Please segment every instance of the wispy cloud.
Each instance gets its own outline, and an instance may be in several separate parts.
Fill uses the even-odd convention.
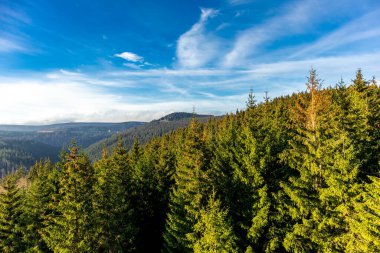
[[[380,8],[373,11],[353,20],[334,31],[321,38],[300,50],[290,56],[290,58],[303,57],[308,57],[318,55],[320,55],[333,49],[354,43],[359,43],[360,46],[364,46],[367,50],[369,44],[374,41],[379,41],[380,37],[380,19],[378,18],[380,15]],[[353,48],[355,49],[349,48],[349,50],[356,50],[357,46]]]
[[[25,38],[26,36],[17,30],[19,25],[29,24],[32,22],[27,15],[19,10],[13,9],[1,4],[0,5],[0,53],[26,52],[32,51],[31,50],[30,46],[28,46]]]
[[[192,26],[190,30],[180,36],[177,43],[177,48],[176,52],[179,65],[186,68],[194,68],[203,66],[208,63],[212,60],[218,55],[219,41],[211,32],[207,32],[206,26],[207,20],[217,15],[218,11],[213,9],[207,9],[201,8],[201,15],[199,21]]]
[[[239,33],[230,51],[224,56],[223,65],[227,67],[231,67],[240,66],[246,64],[246,60],[253,56],[257,52],[260,47],[264,47],[266,42],[270,42],[281,37],[304,32],[307,27],[311,25],[312,21],[318,12],[318,5],[316,1],[306,0],[286,5],[281,11],[281,13],[272,18],[268,19],[264,23],[252,26],[252,27]]]
[[[319,57],[306,60],[294,60],[253,64],[247,65],[245,69],[185,69],[173,70],[163,69],[126,71],[122,70],[115,71],[79,72],[64,70],[42,73],[15,73],[10,77],[0,76],[0,107],[1,123],[47,123],[67,121],[110,121],[117,122],[133,120],[141,120],[148,121],[174,111],[191,111],[193,106],[197,107],[197,112],[222,114],[243,108],[246,95],[251,87],[259,99],[263,96],[263,91],[268,90],[271,97],[289,94],[298,90],[304,90],[304,84],[310,67],[316,68],[321,78],[325,80],[325,85],[335,84],[342,76],[347,82],[353,77],[357,68],[362,66],[364,74],[380,76],[378,65],[380,51],[369,54],[356,54],[343,56],[325,57]]]
[[[22,23],[30,24],[31,22],[30,18],[23,12],[19,10],[13,9],[10,8],[4,5],[0,5],[0,21],[5,22],[9,24]]]
[[[27,49],[23,44],[21,41],[21,39],[15,36],[5,36],[0,34],[0,53],[3,52],[3,53],[16,52],[22,52],[27,51]]]
[[[61,69],[62,70],[50,72],[45,75],[49,81],[67,82],[74,83],[81,83],[87,85],[95,86],[114,87],[130,87],[131,85],[116,79],[108,79],[106,80],[102,78],[97,78],[95,74],[91,75],[91,77],[82,73],[69,71]]]
[[[166,60],[160,60],[161,54],[155,56],[157,66],[149,63],[145,60],[160,48],[152,48],[152,51],[131,52],[124,48],[125,43],[114,46],[113,36],[105,37],[102,30],[96,35],[102,44],[102,49],[96,48],[95,44],[79,41],[67,34],[58,35],[59,31],[52,29],[59,40],[74,47],[85,48],[107,63],[89,65],[78,61],[77,67],[67,68],[63,66],[53,70],[25,73],[0,70],[0,119],[0,123],[47,123],[67,121],[116,121],[142,120],[148,121],[174,111],[191,111],[193,106],[197,107],[197,112],[222,114],[244,108],[247,93],[251,87],[259,100],[267,89],[272,98],[304,89],[304,84],[310,68],[315,67],[326,85],[334,84],[342,77],[348,82],[353,77],[357,68],[362,67],[364,74],[380,76],[379,69],[380,45],[376,46],[380,33],[379,9],[363,15],[366,10],[354,15],[341,16],[345,11],[338,12],[345,2],[355,0],[293,0],[252,18],[247,16],[252,13],[257,1],[241,0],[226,0],[220,6],[220,11],[213,9],[200,9],[199,19],[186,31],[170,41],[164,41],[165,49],[176,55],[172,61],[167,60],[174,56],[162,54]],[[0,8],[0,22],[6,23],[6,27],[16,27],[0,31],[0,53],[4,55],[10,52],[24,52],[31,47],[30,38],[18,28],[31,22],[22,12],[9,11],[3,16]],[[86,54],[76,54],[72,53],[73,57],[88,59]],[[166,47],[167,43],[176,46],[175,50]],[[335,26],[336,30],[326,35],[326,30],[331,31]],[[50,59],[60,59],[55,53]],[[234,13],[241,13],[241,17],[236,17]],[[107,44],[112,44],[112,48],[107,48]],[[42,32],[53,33],[48,30]]]
[[[115,56],[131,62],[143,62],[144,60],[144,58],[134,53],[130,52],[123,52],[119,54],[115,54]]]

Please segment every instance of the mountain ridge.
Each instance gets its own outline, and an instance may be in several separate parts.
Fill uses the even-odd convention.
[[[85,153],[89,156],[91,160],[96,160],[101,158],[102,151],[104,147],[111,153],[116,146],[120,139],[127,150],[131,147],[136,138],[140,144],[144,144],[153,138],[161,136],[175,130],[179,128],[188,126],[189,122],[193,117],[197,118],[199,122],[203,123],[212,118],[217,117],[213,115],[208,115],[198,114],[183,112],[175,112],[164,116],[156,120],[152,120],[151,122],[129,129],[122,133],[115,134],[108,138],[99,141],[91,145],[85,149]]]

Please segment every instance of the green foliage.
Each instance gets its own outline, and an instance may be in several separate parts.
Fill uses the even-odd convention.
[[[33,252],[48,252],[49,250],[43,237],[45,230],[49,223],[49,218],[55,210],[51,204],[53,196],[58,193],[58,180],[56,176],[57,171],[54,171],[53,164],[48,160],[43,162],[41,161],[36,163],[30,170],[29,175],[30,185],[27,192],[26,197],[25,211],[26,211],[27,224],[25,236],[28,243],[28,248],[32,249]]]
[[[174,113],[163,117],[161,119],[155,120],[137,127],[129,129],[123,132],[119,133],[100,141],[93,144],[86,148],[85,153],[88,154],[91,160],[96,160],[101,158],[102,148],[103,150],[104,145],[110,153],[117,145],[120,139],[122,141],[124,146],[128,151],[132,146],[136,138],[141,144],[145,144],[153,138],[160,137],[171,132],[175,131],[176,129],[183,128],[188,126],[190,121],[193,114],[189,113]],[[213,116],[206,115],[196,115],[197,119],[201,122],[205,122]]]
[[[92,144],[119,132],[141,125],[143,122],[126,122],[124,123],[69,123],[41,126],[13,125],[0,125],[0,169],[0,177],[4,177],[8,173],[12,173],[21,165],[27,168],[31,167],[37,160],[48,158],[52,161],[56,162],[61,149],[69,145],[75,139],[78,146],[87,147]]]
[[[0,248],[1,252],[9,253],[14,252],[21,252],[25,250],[25,244],[23,240],[23,209],[22,209],[24,198],[23,191],[17,187],[17,180],[18,178],[14,175],[9,175],[2,180],[2,184],[3,192],[0,193]]]
[[[61,172],[59,184],[59,189],[58,202],[55,208],[56,214],[50,217],[52,224],[45,229],[47,245],[54,251],[63,252],[93,252],[95,241],[98,239],[94,237],[94,220],[92,216],[93,210],[92,202],[93,198],[94,172],[88,158],[82,154],[78,153],[78,148],[74,145],[61,163]]]
[[[134,242],[136,235],[137,229],[134,218],[135,211],[131,203],[131,198],[132,184],[131,173],[128,161],[127,151],[120,144],[109,158],[105,152],[103,158],[94,165],[95,175],[96,181],[94,185],[94,195],[92,199],[94,207],[94,218],[95,226],[94,237],[97,238],[97,247],[98,251],[113,252],[120,252],[124,249],[132,250],[134,247]]]
[[[358,197],[354,203],[354,213],[350,220],[350,239],[346,249],[349,252],[380,252],[380,177],[371,177],[372,182],[365,185],[365,189]]]
[[[166,230],[164,235],[165,243],[165,251],[170,252],[190,252],[192,248],[191,236],[194,231],[193,227],[196,223],[199,217],[199,212],[209,189],[207,170],[209,162],[205,145],[201,135],[201,130],[196,119],[193,119],[190,125],[182,148],[178,157],[177,168],[175,176],[175,185],[172,193],[170,197],[169,211],[166,226]]]
[[[192,240],[195,242],[193,248],[195,253],[210,252],[216,253],[227,252],[231,253],[234,252],[238,252],[236,242],[238,238],[234,235],[232,227],[228,218],[228,211],[221,209],[221,205],[220,201],[215,199],[215,193],[209,198],[207,206],[200,211],[199,220],[194,226],[194,232]]]
[[[380,91],[375,79],[366,82],[360,70],[350,86],[341,82],[333,88],[323,89],[315,71],[311,69],[306,92],[272,99],[266,94],[263,103],[257,103],[251,90],[246,109],[223,117],[192,119],[188,128],[177,128],[189,123],[189,114],[176,113],[129,131],[104,143],[102,157],[94,164],[74,146],[56,163],[45,161],[35,163],[26,177],[21,170],[4,178],[0,190],[0,252],[159,252],[167,252],[380,252],[380,178]]]

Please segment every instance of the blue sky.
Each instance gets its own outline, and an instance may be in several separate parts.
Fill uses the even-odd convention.
[[[380,2],[376,0],[304,0],[300,1],[222,0],[149,0],[110,1],[88,0],[0,0],[0,124],[42,124],[72,121],[91,121],[114,122],[137,120],[148,121],[174,111],[192,111],[193,105],[198,113],[224,114],[244,107],[248,92],[252,88],[259,101],[267,89],[271,98],[303,90],[309,69],[314,66],[326,86],[333,85],[341,79],[349,83],[358,68],[362,68],[366,78],[380,75]]]

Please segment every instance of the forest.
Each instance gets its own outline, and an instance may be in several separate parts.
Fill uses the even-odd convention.
[[[82,123],[77,122],[73,123],[66,123],[50,125],[0,125],[0,178],[16,170],[21,167],[27,169],[31,166],[38,160],[42,158],[48,158],[53,162],[57,162],[60,151],[73,141],[80,147],[85,148],[96,142],[100,141],[117,133],[132,129],[144,124],[144,122],[103,123]]]
[[[136,139],[130,149],[125,148],[122,138],[111,152],[104,148],[101,158],[93,163],[79,147],[72,144],[56,163],[46,160],[37,161],[28,171],[19,171],[2,178],[0,193],[0,252],[248,252],[380,252],[380,89],[375,79],[365,80],[360,69],[352,81],[346,85],[343,81],[325,88],[313,68],[307,80],[305,92],[271,99],[268,95],[258,104],[252,91],[248,97],[245,110],[200,122],[194,117],[189,125],[142,144]]]

